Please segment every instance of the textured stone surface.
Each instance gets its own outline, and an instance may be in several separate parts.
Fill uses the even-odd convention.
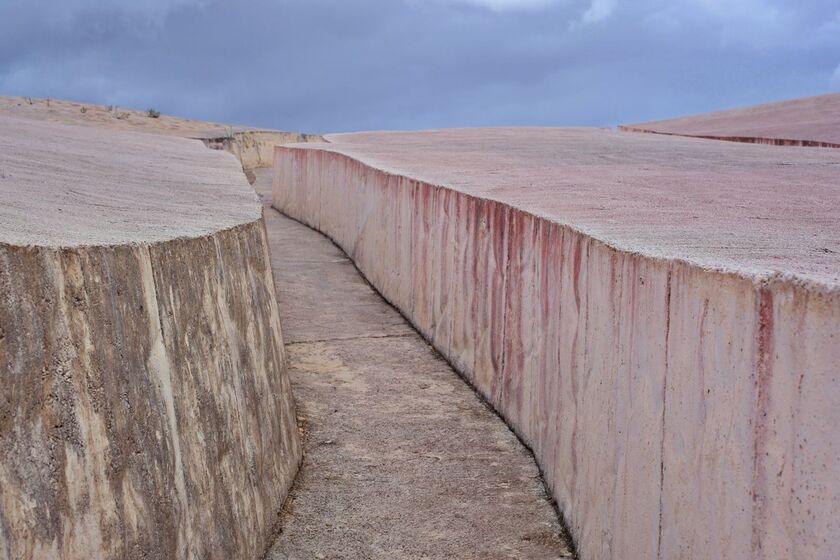
[[[834,151],[767,147],[590,130],[492,129],[330,136],[331,144],[281,147],[276,150],[274,206],[329,235],[349,254],[366,277],[479,389],[531,447],[572,530],[582,558],[828,558],[840,555],[840,433],[833,428],[840,422],[840,310],[838,230],[840,155]]]
[[[210,152],[198,141],[3,119],[0,173],[0,365],[0,559],[175,558],[244,558],[260,556],[269,542],[301,456],[260,205],[232,155]]]
[[[765,104],[665,120],[619,126],[621,130],[632,132],[648,132],[709,138],[751,143],[797,146],[807,146],[840,148],[840,92],[826,95]]]

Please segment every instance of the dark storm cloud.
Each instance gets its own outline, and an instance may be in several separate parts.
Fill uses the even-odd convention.
[[[505,124],[569,124],[608,125],[840,89],[840,11],[835,0],[670,0],[248,0],[136,0],[132,2],[2,0],[0,7],[0,93],[67,98],[142,108],[154,106],[168,113],[229,122],[311,131]]]

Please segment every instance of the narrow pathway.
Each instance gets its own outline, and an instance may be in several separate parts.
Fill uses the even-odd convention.
[[[305,459],[282,520],[282,531],[267,556],[271,560],[326,558],[499,558],[551,559],[571,557],[532,457],[499,418],[487,408],[437,353],[365,282],[346,255],[322,235],[266,207],[266,220],[292,384],[305,432]],[[259,170],[255,186],[267,205],[270,198],[271,170]]]

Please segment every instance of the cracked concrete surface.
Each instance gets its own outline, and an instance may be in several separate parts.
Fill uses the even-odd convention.
[[[266,222],[294,393],[305,432],[305,458],[282,519],[282,531],[266,558],[273,560],[325,558],[560,558],[572,556],[532,456],[514,435],[437,354],[362,278],[348,258],[324,236],[266,207]],[[256,186],[267,205],[270,197],[270,170],[259,170]]]

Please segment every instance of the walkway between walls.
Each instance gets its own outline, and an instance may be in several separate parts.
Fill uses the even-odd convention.
[[[329,558],[414,558],[551,559],[572,557],[533,459],[517,438],[392,307],[365,282],[346,255],[325,237],[266,206],[266,221],[292,385],[305,438],[305,459],[287,503],[279,536],[266,557],[270,560]],[[257,170],[256,188],[266,205],[270,203],[271,170]]]

